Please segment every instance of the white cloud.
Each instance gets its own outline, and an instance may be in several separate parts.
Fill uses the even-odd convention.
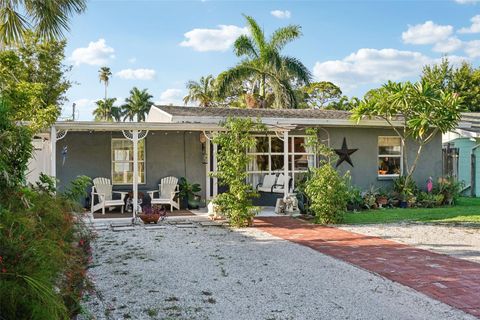
[[[187,32],[184,35],[186,39],[180,43],[180,46],[188,47],[192,47],[194,50],[202,52],[211,51],[226,51],[235,41],[241,34],[247,34],[248,30],[247,28],[243,28],[233,25],[219,25],[217,29],[199,29],[197,28]]]
[[[423,24],[420,24],[412,26],[410,24],[406,32],[402,32],[402,38],[404,43],[415,44],[434,44],[441,41],[446,40],[453,32],[453,27],[450,25],[438,25],[431,21],[427,21]]]
[[[115,50],[107,45],[105,39],[100,39],[95,42],[90,42],[87,47],[79,48],[75,49],[69,59],[76,65],[84,64],[93,65],[101,65],[106,64],[109,60],[115,58],[114,54]]]
[[[158,101],[155,102],[155,104],[160,105],[172,105],[183,106],[184,104],[183,99],[184,95],[184,91],[180,89],[170,88],[162,92]]]
[[[334,60],[322,62],[316,62],[313,71],[316,78],[321,81],[330,81],[347,90],[363,85],[373,83],[382,83],[389,80],[396,81],[409,77],[418,75],[421,71],[423,66],[431,62],[430,58],[418,52],[406,51],[402,51],[394,49],[376,49],[362,48],[341,60]]]
[[[151,69],[124,69],[114,74],[118,77],[124,79],[133,80],[131,79],[140,80],[151,80],[155,78],[156,72],[155,70]]]
[[[480,1],[480,0],[456,0],[454,1],[460,4],[474,4]]]
[[[272,16],[273,16],[280,19],[289,19],[291,16],[291,12],[287,10],[274,10],[270,12]]]
[[[466,41],[465,47],[465,51],[470,58],[476,58],[480,57],[480,40],[475,40],[467,42]]]
[[[463,47],[463,42],[459,39],[456,37],[451,37],[447,39],[447,40],[436,43],[434,47],[433,46],[433,51],[438,52],[445,53],[449,53],[455,51]]]
[[[471,23],[472,23],[470,27],[466,28],[462,28],[457,32],[465,34],[470,33],[480,33],[480,15],[476,15],[470,19]]]

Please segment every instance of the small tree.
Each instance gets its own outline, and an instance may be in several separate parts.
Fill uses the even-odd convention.
[[[457,94],[442,90],[437,86],[433,86],[428,82],[424,81],[413,84],[409,82],[401,83],[389,82],[378,89],[374,89],[367,93],[364,100],[353,111],[352,118],[358,122],[365,117],[371,118],[376,117],[386,121],[401,139],[402,144],[405,184],[407,186],[417,166],[418,161],[425,145],[429,143],[439,133],[445,133],[454,129],[460,119],[461,101]],[[407,142],[413,142],[417,144],[416,154],[412,163],[409,163]],[[395,125],[394,121],[401,122],[401,126]]]
[[[251,220],[255,213],[255,208],[252,203],[252,198],[257,195],[251,184],[247,183],[247,174],[246,169],[252,157],[245,152],[256,145],[256,140],[251,133],[253,131],[263,131],[265,127],[249,118],[228,118],[224,124],[225,131],[218,134],[212,141],[218,145],[217,160],[218,171],[212,175],[218,178],[221,185],[228,187],[229,190],[217,196],[214,201],[219,207],[222,213],[230,219],[231,225],[238,227],[247,225]]]

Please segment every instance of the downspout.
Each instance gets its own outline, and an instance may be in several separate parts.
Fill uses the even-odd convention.
[[[475,150],[480,147],[480,144],[476,144],[471,150],[471,196],[474,197],[476,196],[475,187],[476,189],[476,182],[475,184],[476,176],[476,161]]]

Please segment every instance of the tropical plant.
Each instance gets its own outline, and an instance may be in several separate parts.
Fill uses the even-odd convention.
[[[369,91],[359,106],[352,110],[352,118],[358,122],[365,118],[378,117],[386,121],[400,138],[403,157],[405,183],[407,187],[416,168],[425,145],[431,141],[439,134],[443,134],[454,129],[460,119],[462,107],[461,100],[456,93],[445,91],[427,82],[412,83],[408,82],[402,83],[389,82],[380,88]],[[408,152],[410,143],[416,152],[413,162],[409,165]],[[401,122],[400,127],[393,122]]]
[[[447,176],[449,177],[440,177],[438,180],[438,185],[436,189],[436,192],[444,196],[443,203],[449,205],[454,204],[461,194],[461,190],[463,189],[464,185],[463,181],[459,181],[453,177]]]
[[[99,69],[99,80],[104,83],[105,91],[105,102],[107,99],[107,88],[109,84],[110,76],[111,78],[112,73],[109,67],[104,66]]]
[[[228,96],[230,91],[244,85],[249,89],[250,93],[258,102],[258,106],[265,108],[271,103],[277,108],[288,108],[295,107],[297,103],[293,84],[309,84],[311,77],[311,73],[298,59],[281,54],[282,49],[289,43],[301,36],[300,26],[292,25],[277,29],[268,40],[257,22],[251,16],[244,16],[251,36],[243,35],[234,42],[234,52],[239,57],[244,59],[234,67],[220,74],[216,81],[218,92],[221,97]]]
[[[202,76],[198,82],[194,81],[187,81],[186,87],[189,91],[187,95],[183,99],[185,106],[190,102],[198,102],[200,107],[212,107],[216,106],[216,97],[215,80],[212,75],[209,75],[205,77]]]
[[[13,49],[0,50],[0,90],[2,98],[10,105],[15,107],[10,110],[9,115],[13,121],[24,121],[29,123],[29,127],[35,131],[43,129],[55,122],[60,113],[60,106],[67,101],[65,94],[72,84],[65,75],[71,69],[63,64],[66,41],[58,41],[42,42],[39,36],[27,31],[23,36],[23,42]]]
[[[252,200],[257,194],[250,183],[247,183],[248,174],[246,169],[252,157],[245,152],[255,146],[256,142],[255,138],[250,132],[255,131],[264,132],[265,127],[249,118],[228,118],[222,126],[227,130],[219,132],[212,141],[219,146],[216,156],[218,170],[211,175],[218,178],[219,184],[228,188],[226,192],[219,194],[214,200],[214,204],[218,206],[222,214],[228,217],[231,225],[239,227],[244,226],[250,223],[255,213],[256,209],[252,204]]]
[[[93,112],[94,118],[95,116],[95,121],[120,121],[121,117],[121,108],[114,105],[116,98],[108,98],[105,100],[100,100],[96,101],[97,108]]]
[[[33,0],[5,0],[0,2],[0,43],[8,45],[18,43],[22,41],[25,34],[31,30],[35,31],[41,38],[49,40],[58,39],[63,37],[65,31],[69,29],[69,19],[75,14],[79,14],[84,12],[86,8],[86,0],[80,0],[41,1]]]
[[[121,106],[123,118],[124,122],[127,119],[132,121],[137,117],[136,121],[145,121],[147,115],[150,109],[153,104],[152,100],[153,96],[148,93],[147,89],[140,90],[135,86],[130,92],[130,97],[125,99],[125,104]]]

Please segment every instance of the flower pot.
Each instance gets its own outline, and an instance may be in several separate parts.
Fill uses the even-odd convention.
[[[388,198],[383,196],[378,196],[376,200],[378,205],[381,207],[382,207],[388,204]]]
[[[402,199],[399,203],[399,207],[402,208],[408,208],[408,202],[403,200]]]
[[[157,223],[160,218],[160,214],[141,214],[139,215],[140,219],[145,223],[143,224],[148,224],[152,223],[157,224]]]

